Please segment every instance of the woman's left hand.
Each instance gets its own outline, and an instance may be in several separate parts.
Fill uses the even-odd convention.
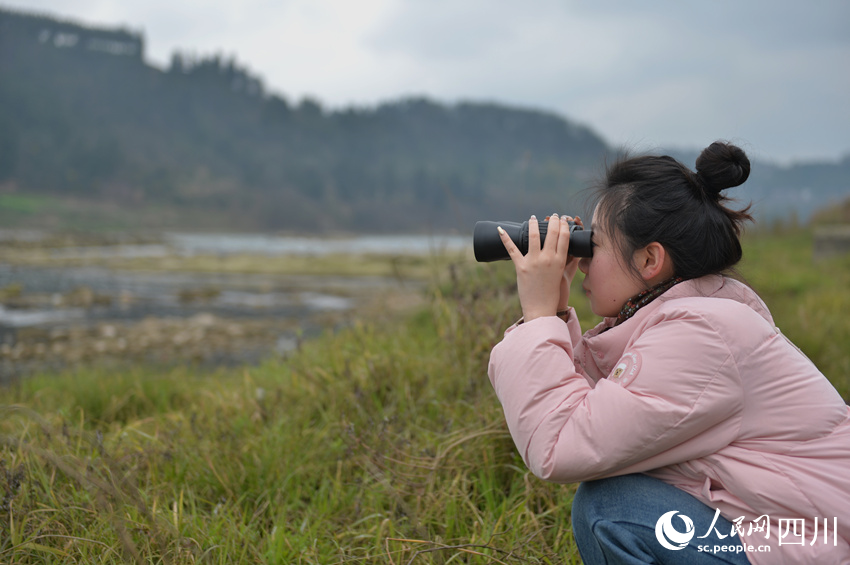
[[[569,298],[571,285],[577,271],[580,257],[569,256],[562,277],[560,288],[560,296],[558,306],[558,312],[565,311],[569,305]],[[578,225],[583,227],[583,223],[580,217],[576,216],[574,219],[569,216],[565,216],[568,222],[574,222]]]
[[[518,292],[525,322],[544,316],[554,316],[562,305],[565,309],[569,295],[569,285],[577,267],[577,259],[567,264],[570,234],[567,216],[559,217],[553,214],[549,221],[546,240],[541,248],[538,220],[533,215],[529,221],[529,251],[524,257],[505,231],[499,228],[500,237],[516,269]]]

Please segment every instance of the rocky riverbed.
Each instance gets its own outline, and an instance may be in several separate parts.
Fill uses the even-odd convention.
[[[74,251],[72,263],[66,250],[82,248],[68,237],[41,241],[6,242],[0,254],[0,383],[34,372],[63,370],[76,366],[105,362],[193,363],[211,366],[253,363],[272,355],[285,355],[305,339],[356,320],[406,310],[422,302],[427,260],[409,256],[373,254],[364,258],[314,255],[294,261],[291,255],[233,253],[189,256],[157,246],[155,260],[138,256],[139,246],[161,245],[146,238],[126,253],[117,249],[133,238],[123,237],[108,243],[86,235],[85,252]],[[298,272],[299,265],[309,267],[310,273]],[[333,274],[335,265],[344,274]]]
[[[207,363],[245,361],[276,351],[282,352],[295,346],[297,342],[298,329],[291,324],[260,320],[227,320],[214,315],[201,313],[188,318],[149,318],[133,323],[105,323],[70,325],[63,327],[35,327],[18,330],[15,339],[0,344],[0,360],[7,372],[14,373],[14,368],[10,364],[43,365],[47,367],[57,367],[110,358],[163,362],[180,359]],[[293,337],[288,340],[282,337],[288,331]]]

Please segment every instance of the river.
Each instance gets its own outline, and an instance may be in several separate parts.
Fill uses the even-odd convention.
[[[281,353],[294,348],[299,341],[341,321],[345,314],[380,296],[396,291],[413,292],[422,284],[396,277],[280,274],[165,272],[115,269],[109,266],[111,259],[247,255],[265,257],[297,256],[318,257],[332,254],[421,255],[465,251],[472,243],[467,236],[356,236],[348,238],[308,238],[255,234],[197,234],[165,233],[153,242],[58,246],[49,250],[51,257],[68,266],[15,264],[0,261],[0,376],[0,382],[25,372],[36,361],[52,361],[59,365],[96,358],[101,353],[116,357],[135,357],[164,360],[181,356],[178,348],[191,342],[177,337],[191,329],[195,338],[188,356],[208,362],[227,363],[253,361],[269,353]],[[0,234],[0,242],[11,237],[38,239],[38,234]],[[138,342],[151,343],[150,347],[138,351]],[[164,355],[165,348],[176,355]],[[148,334],[139,333],[144,326]]]

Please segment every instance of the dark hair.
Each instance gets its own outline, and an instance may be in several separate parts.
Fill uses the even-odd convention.
[[[696,173],[670,156],[644,156],[621,159],[608,168],[605,180],[597,189],[597,218],[616,243],[626,264],[633,268],[632,258],[635,251],[653,242],[659,242],[671,257],[675,275],[688,279],[729,271],[743,257],[739,239],[744,221],[753,219],[749,212],[750,205],[741,210],[734,210],[724,205],[731,200],[721,193],[726,189],[740,185],[749,177],[750,161],[740,148],[726,142],[715,142],[703,151],[696,161]]]

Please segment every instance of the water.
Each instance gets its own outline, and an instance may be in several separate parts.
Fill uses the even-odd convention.
[[[367,278],[344,280],[337,277],[320,277],[142,272],[117,271],[102,267],[55,268],[0,265],[0,289],[19,284],[27,294],[40,297],[23,308],[0,307],[0,327],[12,328],[110,320],[132,321],[150,317],[188,317],[204,311],[223,317],[249,317],[302,316],[319,311],[345,310],[354,306],[353,299],[347,295],[353,290],[387,287],[396,284],[391,279]],[[84,308],[67,304],[81,288],[91,295]],[[203,289],[212,289],[205,295]]]
[[[445,251],[458,251],[466,248],[472,243],[468,237],[456,236],[383,235],[377,236],[356,236],[349,238],[315,238],[254,235],[212,234],[180,234],[172,233],[165,236],[170,245],[185,253],[254,253],[276,255],[322,255],[340,253],[346,254],[361,253],[390,254],[422,254]]]
[[[27,309],[0,307],[0,328],[13,328],[100,319],[136,320],[148,316],[168,316],[187,317],[203,311],[226,317],[288,316],[351,309],[356,303],[350,295],[398,285],[396,280],[377,277],[341,277],[279,276],[240,274],[206,274],[120,271],[102,267],[76,267],[62,268],[15,266],[0,263],[0,289],[19,284],[26,292],[52,296],[54,300],[31,305]],[[165,233],[157,243],[102,245],[54,248],[50,254],[57,259],[108,259],[176,256],[249,254],[274,256],[291,255],[314,256],[361,253],[397,255],[425,254],[463,251],[471,246],[471,238],[462,236],[363,235],[346,238],[317,238],[248,234],[210,233],[206,234]],[[84,309],[65,306],[61,297],[80,288],[87,288],[96,294],[102,304]],[[0,233],[0,240],[38,241],[48,235],[33,231]],[[202,300],[186,300],[186,295],[200,288],[214,288],[219,292]]]
[[[162,321],[155,331],[163,334],[149,348],[134,355],[187,354],[221,363],[261,359],[271,349],[279,352],[294,348],[300,339],[316,334],[357,307],[395,291],[416,293],[421,284],[389,277],[363,277],[135,271],[108,268],[110,259],[151,257],[243,254],[277,256],[359,253],[403,255],[467,251],[472,238],[455,236],[363,236],[329,239],[274,236],[258,234],[191,234],[167,233],[154,242],[136,243],[118,240],[109,245],[90,245],[52,248],[50,252],[56,259],[95,259],[96,266],[53,267],[0,264],[0,291],[7,295],[0,309],[0,382],[25,373],[25,366],[53,358],[61,365],[77,351],[93,351],[92,346],[104,347],[117,341],[127,341],[127,352],[138,337],[137,329],[154,320]],[[268,327],[267,335],[243,340],[231,348],[227,342],[216,341],[233,321],[242,324],[244,328]],[[211,333],[187,353],[174,344],[187,327],[198,332],[198,320],[219,320],[205,330]],[[14,233],[0,231],[0,240],[34,243],[48,239],[38,232]],[[176,327],[169,320],[185,321]],[[80,339],[80,328],[88,332]],[[21,289],[17,298],[13,289]],[[155,340],[151,334],[143,339]]]
[[[471,239],[465,236],[449,235],[436,236],[400,235],[353,236],[348,238],[318,238],[283,236],[259,234],[201,234],[165,233],[162,237],[162,243],[148,244],[132,244],[61,248],[53,251],[52,256],[63,259],[90,258],[108,259],[116,258],[162,257],[175,254],[180,256],[245,254],[262,255],[282,255],[319,256],[333,254],[376,254],[407,255],[462,251],[471,245]]]

